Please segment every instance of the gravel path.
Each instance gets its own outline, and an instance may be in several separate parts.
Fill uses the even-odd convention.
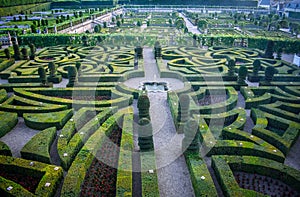
[[[20,151],[29,140],[40,131],[36,130],[34,130],[29,128],[25,125],[24,120],[23,118],[19,117],[17,125],[14,128],[14,129],[1,138],[0,139],[2,141],[8,145],[11,150],[13,157],[21,157]]]
[[[167,101],[167,92],[153,93],[149,92],[148,94],[150,101],[150,113],[153,130],[153,137],[155,150],[159,189],[160,191],[160,196],[179,196],[177,197],[186,196],[194,196],[194,192],[192,186],[188,169],[187,168],[185,160],[181,153],[181,142],[183,138],[183,134],[177,134],[176,131]],[[127,81],[125,84],[129,86],[136,85],[136,80],[141,81],[147,80],[150,81],[170,81],[170,79],[163,79],[159,78],[159,74],[154,57],[153,53],[151,48],[144,48],[144,60],[145,78],[141,78]],[[175,87],[183,87],[183,83],[181,81],[172,79],[172,83],[177,83],[182,84]]]
[[[188,27],[189,32],[193,33],[194,34],[201,34],[198,29],[197,26],[195,26],[188,20],[184,14],[180,13],[179,14],[179,15],[181,18],[182,16],[186,24],[187,29]]]

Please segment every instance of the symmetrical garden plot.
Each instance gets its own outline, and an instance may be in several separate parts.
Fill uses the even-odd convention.
[[[226,196],[247,195],[269,195],[277,192],[287,196],[299,195],[299,171],[283,164],[299,135],[300,130],[299,115],[299,88],[297,84],[299,69],[285,61],[263,58],[261,51],[242,48],[211,47],[208,51],[194,47],[162,47],[162,58],[157,58],[158,69],[162,77],[174,77],[185,81],[185,88],[177,91],[168,91],[168,101],[178,133],[184,133],[184,141],[191,140],[190,149],[183,151],[195,193],[198,197],[203,195],[218,196],[218,184]],[[9,83],[18,85],[24,79],[28,84],[35,83],[41,85],[37,69],[42,66],[47,70],[49,62],[54,62],[58,67],[56,75],[68,78],[68,67],[80,64],[79,79],[73,87],[61,88],[49,87],[2,89],[0,95],[1,120],[5,120],[5,127],[1,127],[1,134],[12,132],[15,125],[22,117],[28,127],[40,130],[21,150],[22,163],[31,170],[38,165],[52,167],[60,171],[58,177],[49,180],[50,185],[43,182],[46,175],[39,173],[33,177],[28,177],[27,171],[20,177],[10,177],[11,169],[7,167],[1,176],[8,179],[1,182],[1,191],[15,195],[21,193],[29,196],[40,195],[41,189],[50,196],[54,194],[62,176],[62,170],[68,171],[62,182],[61,196],[111,195],[124,196],[133,196],[132,184],[133,120],[132,100],[138,97],[139,92],[124,86],[122,82],[127,79],[144,76],[143,59],[138,59],[138,66],[134,66],[135,56],[133,47],[106,47],[102,46],[90,47],[70,47],[61,46],[42,49],[34,60],[18,62],[7,70]],[[142,172],[142,185],[144,194],[150,193],[156,195],[149,187],[158,193],[156,169],[152,172]],[[189,133],[193,125],[184,126],[187,118],[193,118],[197,128],[201,145],[200,151],[193,151],[199,140]],[[11,152],[6,144],[0,143],[0,152],[7,161],[20,160],[10,156]],[[254,174],[271,183],[265,183],[264,189],[249,183]],[[155,155],[141,155],[141,164],[154,166]],[[252,76],[256,76],[254,86],[243,78],[239,70],[243,67],[248,68],[248,79]],[[277,73],[268,82],[266,74],[269,66],[276,67]],[[23,178],[39,180],[34,186],[21,185]],[[254,63],[258,59],[261,64],[256,74]],[[182,95],[186,95],[189,103],[182,103]],[[280,188],[289,188],[285,194]],[[23,169],[23,164],[17,164],[19,169]],[[235,66],[228,64],[233,59]],[[44,191],[43,187],[54,187]],[[184,104],[189,108],[182,111]],[[244,180],[237,177],[245,175]],[[11,90],[13,95],[6,93]],[[282,182],[276,185],[278,179]]]
[[[288,152],[299,136],[300,127],[299,122],[299,89],[297,83],[299,69],[295,66],[280,60],[262,58],[263,52],[254,50],[236,48],[214,47],[206,51],[198,51],[193,48],[175,47],[162,48],[162,58],[170,61],[158,60],[161,74],[166,76],[175,71],[181,74],[173,76],[187,79],[194,90],[189,93],[188,89],[168,93],[168,101],[172,111],[174,121],[178,128],[183,124],[177,116],[182,116],[181,105],[180,96],[186,94],[190,97],[189,112],[199,123],[200,141],[202,145],[198,163],[201,164],[202,158],[206,160],[212,157],[213,167],[225,196],[248,195],[260,195],[252,191],[240,189],[234,177],[230,175],[231,171],[241,171],[249,173],[246,177],[251,177],[254,173],[269,177],[268,187],[259,189],[247,179],[247,189],[255,190],[268,195],[275,194],[278,188],[276,178],[282,181],[293,188],[282,195],[293,196],[298,194],[299,188],[293,183],[299,181],[299,177],[290,182],[281,177],[282,171],[278,169],[277,173],[271,169],[275,166],[281,165],[283,170],[288,168],[283,163]],[[253,75],[260,76],[255,80],[260,81],[260,87],[240,87],[241,93],[245,99],[246,110],[237,106],[244,106],[239,91],[239,84],[237,80],[239,68],[245,65],[248,69],[248,77]],[[198,174],[193,183],[195,191],[200,195],[198,187],[201,182],[209,183],[210,175],[202,168],[195,166],[190,168],[190,173],[195,177],[195,170]],[[237,161],[230,168],[217,164],[215,155],[232,155],[223,157]],[[267,80],[266,71],[269,66],[275,67],[277,71],[271,82]],[[262,167],[251,165],[258,161],[264,162],[264,158],[279,162],[267,166],[268,160]],[[257,75],[253,73],[254,60],[259,60],[261,64]],[[231,59],[235,59],[234,75],[230,75],[230,67],[227,62]],[[186,152],[186,158],[190,167],[189,158],[195,158],[195,153]],[[245,124],[251,125],[252,120],[254,124],[251,130],[243,131]],[[296,83],[291,88],[287,85]],[[215,68],[213,72],[206,70]],[[248,160],[243,165],[244,158]],[[251,117],[248,109],[251,109]],[[233,177],[230,181],[227,177]],[[225,163],[229,161],[225,158]],[[281,191],[286,186],[282,186]]]

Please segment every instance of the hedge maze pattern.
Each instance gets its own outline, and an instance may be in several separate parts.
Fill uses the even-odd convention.
[[[217,195],[209,173],[205,167],[207,158],[211,158],[212,164],[215,174],[225,196],[259,196],[270,195],[295,196],[299,195],[299,187],[293,184],[299,183],[299,171],[283,164],[291,148],[299,137],[300,127],[299,115],[300,111],[299,100],[298,67],[281,60],[263,58],[262,52],[258,50],[252,50],[241,48],[212,47],[207,51],[196,50],[191,47],[165,47],[162,51],[162,60],[160,60],[160,71],[166,75],[171,75],[171,71],[179,72],[181,76],[189,81],[188,85],[194,90],[190,92],[186,89],[167,93],[174,120],[179,112],[178,106],[180,94],[188,94],[190,98],[190,113],[199,123],[199,127],[201,147],[200,154],[190,153],[185,154],[191,175],[193,186],[197,196],[208,195],[213,197]],[[258,76],[250,84],[239,84],[237,80],[239,67],[246,66],[248,70],[248,81],[254,76]],[[265,75],[268,66],[276,67],[276,73],[270,82],[266,82]],[[235,59],[234,75],[230,75],[228,63],[229,59]],[[259,60],[261,64],[258,73],[254,74],[253,69],[254,60]],[[170,71],[163,69],[165,64]],[[180,123],[175,121],[175,124],[179,127]],[[276,186],[280,184],[282,188]]]
[[[139,91],[128,88],[122,82],[131,78],[144,76],[143,59],[137,59],[139,65],[135,65],[135,56],[134,47],[78,46],[59,46],[40,49],[33,60],[22,60],[17,62],[0,72],[1,79],[8,79],[9,84],[0,84],[0,137],[13,131],[21,116],[28,127],[40,131],[28,141],[21,151],[21,158],[13,157],[9,146],[0,141],[0,191],[6,195],[20,196],[53,196],[61,184],[61,196],[82,196],[96,194],[113,194],[117,196],[132,196],[132,152],[134,148],[133,135],[133,100],[138,98]],[[184,154],[196,196],[218,196],[216,184],[220,185],[224,196],[260,196],[278,194],[285,196],[299,196],[300,171],[284,164],[289,152],[298,139],[300,130],[300,91],[299,70],[296,66],[281,60],[263,58],[263,51],[241,48],[210,47],[207,51],[196,47],[162,47],[162,57],[157,57],[156,61],[161,77],[173,77],[185,81],[184,89],[168,92],[168,101],[178,133],[188,133],[188,129],[184,130],[181,115],[179,97],[187,94],[189,101],[187,114],[197,122],[198,139],[200,144],[200,152],[186,151]],[[151,174],[142,172],[143,194],[158,196],[158,187],[156,171]],[[72,86],[62,88],[52,87],[66,80],[71,76],[74,83]],[[154,166],[155,155],[149,155],[141,158],[141,162]],[[267,69],[271,65],[277,70],[271,80],[267,80]],[[244,65],[247,69],[247,83],[242,79],[240,69]],[[42,82],[39,70],[42,66],[46,72],[46,83]],[[48,64],[53,62],[57,69],[53,73]],[[213,181],[209,161],[218,182]],[[37,180],[30,185],[24,184],[24,180]],[[255,60],[260,60],[260,68],[254,68]],[[75,67],[78,72],[70,74],[69,67]],[[62,172],[67,172],[65,178]]]

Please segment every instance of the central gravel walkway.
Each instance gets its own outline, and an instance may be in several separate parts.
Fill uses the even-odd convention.
[[[158,180],[160,195],[164,197],[168,196],[172,197],[179,196],[177,197],[188,196],[186,197],[194,196],[194,193],[188,169],[186,164],[185,159],[182,155],[181,146],[181,142],[183,138],[183,134],[177,134],[175,127],[167,101],[167,92],[154,93],[149,92],[148,94],[150,101],[150,113],[153,130],[153,137],[155,150]],[[183,83],[180,81],[172,79],[163,79],[159,78],[159,74],[153,54],[152,49],[148,48],[144,48],[144,60],[145,78],[137,80],[140,81],[146,80],[153,81],[168,81],[172,80],[173,88],[183,88]]]

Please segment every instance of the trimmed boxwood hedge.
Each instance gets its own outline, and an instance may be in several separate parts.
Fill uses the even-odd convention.
[[[133,135],[133,113],[128,114],[130,113],[124,115],[124,118],[122,132],[122,136],[120,145],[120,149],[118,165],[117,179],[116,188],[116,196],[122,197],[124,196],[128,196],[128,197],[133,195],[132,190],[133,185],[132,178],[132,153],[134,148]]]
[[[239,187],[238,183],[236,181],[232,171],[226,160],[225,160],[224,156],[212,156],[212,167],[214,170],[218,181],[221,186],[222,189],[225,196],[231,197],[242,196],[248,196],[246,197],[257,196],[255,197],[266,196],[262,194],[251,190],[247,190]],[[242,157],[236,156],[235,155],[237,161],[242,162]]]
[[[63,171],[61,167],[56,166],[43,163],[40,162],[7,156],[0,156],[0,164],[1,169],[9,173],[17,173],[23,175],[27,175],[35,177],[39,179],[40,181],[36,189],[34,195],[20,185],[12,181],[6,179],[0,176],[0,193],[6,196],[41,196],[50,197],[55,195],[57,191],[59,184],[63,177]],[[9,191],[7,189],[10,185],[14,188]],[[50,186],[48,187],[45,186],[46,183],[50,183]],[[29,165],[32,161],[34,165]]]
[[[11,156],[12,156],[11,150],[10,149],[4,142],[0,141],[0,155]]]
[[[51,127],[55,126],[57,129],[61,129],[72,116],[73,114],[73,109],[68,109],[70,110],[59,111],[59,112],[39,113],[24,113],[23,115],[25,123],[27,126],[33,129],[42,130]]]
[[[10,59],[8,60],[4,60],[4,61],[0,63],[0,72],[6,69],[15,63],[15,60],[14,59]]]
[[[55,127],[51,127],[49,128],[44,130],[35,135],[26,145],[22,148],[21,153],[22,158],[30,160],[33,160],[51,164],[50,148],[56,137],[56,129]]]
[[[67,170],[70,166],[78,153],[84,144],[89,138],[101,125],[105,121],[116,111],[116,108],[108,109],[102,109],[98,111],[98,109],[81,108],[64,126],[58,139],[57,147],[59,156],[61,160],[61,164],[63,168]],[[70,156],[67,157],[63,157],[64,153],[66,153]],[[91,115],[93,118],[89,119]]]
[[[133,100],[133,96],[122,93],[118,91],[114,88],[99,88],[77,87],[72,88],[42,88],[26,89],[18,88],[14,89],[15,94],[23,97],[44,102],[56,104],[66,105],[70,108],[71,107],[75,108],[88,107],[105,107],[116,106],[120,108],[125,107],[131,104]],[[77,100],[67,99],[55,97],[56,96],[68,96],[77,95],[81,96],[85,93],[84,95],[110,96],[112,98],[109,100],[92,101],[82,100]]]
[[[0,89],[0,103],[2,103],[8,98],[7,93],[5,89]]]
[[[195,194],[195,196],[199,197],[202,196],[208,196],[212,197],[214,196],[218,197],[217,191],[214,184],[213,179],[212,179],[205,162],[198,154],[189,153],[185,153],[185,159],[190,173],[191,179]]]
[[[58,111],[64,110],[68,109],[66,105],[59,105],[51,104],[40,102],[33,100],[28,99],[17,96],[11,96],[11,97],[4,102],[5,103],[0,104],[0,108],[2,111],[13,112],[18,114],[18,116],[22,116],[24,112],[25,113],[42,113]]]
[[[239,194],[240,192],[240,196],[245,196],[244,192],[253,192],[252,195],[263,195],[253,191],[240,188],[235,179],[233,175],[232,171],[243,171],[249,173],[254,173],[270,177],[275,179],[279,179],[299,192],[300,190],[299,186],[300,184],[300,172],[297,170],[290,167],[279,162],[259,157],[247,156],[227,156],[212,156],[212,166],[216,173],[217,178],[221,186],[223,191],[225,191],[226,196],[236,196],[238,191]]]
[[[70,168],[65,178],[61,193],[61,197],[78,196],[81,191],[81,184],[84,182],[85,176],[98,150],[101,146],[105,139],[105,135],[109,136],[113,129],[117,126],[118,122],[122,119],[125,114],[131,111],[132,114],[132,109],[125,108],[119,111],[112,116],[103,123],[88,140],[77,155]]]
[[[291,147],[295,142],[299,136],[300,134],[300,123],[288,120],[268,113],[261,111],[262,110],[252,108],[251,111],[251,117],[256,125],[255,126],[252,130],[252,133],[257,136],[265,140],[276,147],[280,150],[286,155]],[[284,133],[281,135],[275,132],[272,128],[284,130]],[[268,126],[271,126],[271,130],[268,129]]]
[[[158,185],[157,170],[156,163],[155,154],[152,150],[151,152],[142,153],[140,156],[141,162],[141,171],[142,191],[142,196],[149,197],[160,197]],[[152,171],[150,174],[150,170],[153,170],[153,174]]]
[[[284,157],[280,151],[276,152],[272,151],[275,149],[269,149],[262,146],[257,145],[254,143],[245,141],[227,140],[218,140],[214,146],[209,152],[207,155],[209,156],[216,155],[237,155],[241,156],[244,155],[257,156],[275,160],[279,162],[284,162],[285,157]]]
[[[0,72],[0,75],[1,79],[7,79],[11,76],[12,72],[13,71],[17,69],[17,68],[21,66],[27,62],[29,61],[27,60],[21,60],[17,62],[11,66],[4,70]]]
[[[0,137],[1,137],[5,135],[13,129],[18,122],[18,115],[15,113],[4,112],[0,111]]]

